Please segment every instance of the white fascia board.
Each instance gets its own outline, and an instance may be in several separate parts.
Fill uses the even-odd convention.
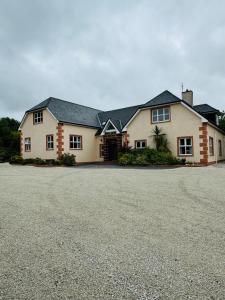
[[[109,118],[103,129],[101,135],[102,136],[105,134],[106,130],[107,127],[110,122],[112,125],[115,129],[117,134],[119,134],[120,133],[116,127],[110,119]]]
[[[166,105],[167,104],[164,104],[160,105],[150,107],[142,108],[141,108],[137,110],[137,111],[124,127],[122,131],[125,132],[127,131],[127,128],[129,125],[139,113],[140,111],[148,109],[153,109],[157,107],[162,107]],[[193,109],[189,106],[185,104],[185,103],[181,101],[182,102],[177,102],[169,104],[167,105],[173,105],[179,103],[189,110],[201,119],[202,122],[208,122],[208,120],[203,117],[203,116],[198,113]]]
[[[25,113],[23,117],[19,127],[18,130],[18,131],[21,130],[27,115],[29,114],[27,113]]]
[[[102,127],[102,125],[99,118],[98,114],[97,113],[97,117],[100,127]]]
[[[225,134],[223,130],[219,128],[217,128],[219,127],[214,124],[208,121],[208,125],[212,127],[217,130],[217,131],[221,133],[225,136]],[[225,137],[224,136],[224,138],[225,138]]]
[[[193,109],[188,105],[183,102],[181,102],[182,105],[190,111],[200,118],[202,122],[207,122],[208,124],[208,120],[201,115]]]
[[[23,129],[22,128],[22,124],[23,125],[26,118],[28,114],[34,113],[36,111],[31,111],[33,112],[26,112],[22,119],[22,120],[18,129],[19,130]],[[59,122],[55,116],[53,114],[47,107],[46,109],[52,116],[57,122]],[[43,110],[45,109],[44,107]]]
[[[59,121],[58,120],[54,115],[48,108],[48,106],[46,109],[52,116],[58,123]]]
[[[142,109],[138,109],[136,112],[127,123],[122,130],[122,132],[126,132],[127,130],[127,128],[129,125],[138,114],[141,110]]]

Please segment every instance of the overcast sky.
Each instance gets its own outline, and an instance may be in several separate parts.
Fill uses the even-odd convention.
[[[159,93],[167,89],[179,96],[181,92],[181,82],[186,88],[194,90],[194,100],[195,104],[207,102],[219,109],[225,109],[225,1],[169,0],[165,1],[137,0],[97,0],[0,0],[0,116],[7,116],[14,117],[20,120],[25,110],[51,96],[105,110],[144,103]]]

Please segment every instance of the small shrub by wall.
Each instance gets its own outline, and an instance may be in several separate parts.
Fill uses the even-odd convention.
[[[120,153],[118,161],[120,165],[170,165],[174,165],[182,163],[177,158],[173,156],[171,152],[167,151],[168,152],[157,151],[156,149],[144,148],[146,149],[141,149],[137,150],[135,149],[130,151],[126,153]]]
[[[11,157],[10,160],[10,164],[30,165],[48,165],[50,166],[55,165],[59,165],[72,166],[76,165],[75,156],[76,155],[70,154],[64,154],[57,160],[52,159],[50,160],[44,160],[40,158],[33,158],[23,159],[21,156],[17,155]]]
[[[67,153],[66,153],[62,155],[61,155],[59,159],[59,161],[62,165],[71,166],[77,165],[76,164],[75,155]]]

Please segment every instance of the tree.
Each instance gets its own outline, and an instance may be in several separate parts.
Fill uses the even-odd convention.
[[[161,151],[168,152],[170,151],[168,147],[168,141],[166,137],[166,134],[162,133],[162,129],[161,129],[156,125],[154,129],[153,130],[153,137],[156,148],[157,151]]]
[[[219,127],[223,130],[225,131],[225,112],[223,111],[219,119]]]
[[[7,161],[12,155],[16,155],[19,154],[20,148],[20,135],[18,131],[19,125],[20,124],[17,120],[6,117],[7,118],[1,118],[0,121],[0,159],[4,161]]]

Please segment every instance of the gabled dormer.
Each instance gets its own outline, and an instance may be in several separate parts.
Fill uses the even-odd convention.
[[[198,105],[195,105],[193,108],[200,114],[204,117],[210,122],[217,125],[219,124],[219,116],[221,115],[220,111],[207,104],[202,104]]]

